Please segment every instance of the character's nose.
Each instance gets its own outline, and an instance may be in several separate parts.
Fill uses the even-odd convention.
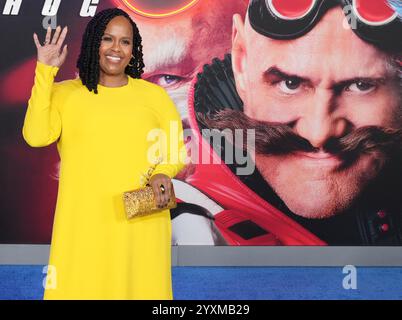
[[[337,108],[334,100],[331,94],[322,92],[315,97],[311,104],[308,105],[303,111],[301,116],[295,125],[296,133],[309,141],[314,148],[322,148],[329,139],[334,138],[339,138],[345,135],[348,125],[348,121],[341,115],[336,112]]]

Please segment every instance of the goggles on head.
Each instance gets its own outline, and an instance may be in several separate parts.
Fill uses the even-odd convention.
[[[312,29],[329,9],[335,6],[341,6],[345,14],[347,20],[353,31],[362,39],[373,44],[389,48],[400,50],[402,47],[402,23],[398,16],[398,13],[389,5],[387,0],[251,0],[248,10],[250,23],[254,30],[265,36],[276,39],[294,39],[302,36]]]

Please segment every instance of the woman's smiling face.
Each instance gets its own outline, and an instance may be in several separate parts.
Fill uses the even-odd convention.
[[[133,30],[131,24],[128,19],[122,16],[117,16],[109,22],[102,37],[101,44],[99,50],[99,55],[100,73],[102,74],[114,76],[124,74],[126,66],[128,65],[132,57],[133,43]]]

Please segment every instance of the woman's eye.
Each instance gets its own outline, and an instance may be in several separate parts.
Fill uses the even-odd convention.
[[[123,42],[122,40],[123,44],[128,45],[130,44],[130,41],[128,40],[123,40]]]
[[[283,93],[288,94],[294,94],[298,92],[299,92],[302,83],[301,82],[299,79],[285,79],[287,80],[283,80],[278,83],[279,88]]]
[[[372,91],[377,87],[373,84],[368,82],[362,81],[357,81],[347,86],[345,90],[348,91],[358,93],[367,93]]]
[[[102,40],[105,41],[109,41],[112,39],[109,37],[103,37]]]

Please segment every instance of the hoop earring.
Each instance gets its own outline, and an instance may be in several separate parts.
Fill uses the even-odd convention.
[[[135,63],[130,64],[129,62],[128,66],[132,67],[134,64]],[[134,59],[134,56],[132,54],[132,59]],[[130,59],[130,61],[131,61],[131,60]]]

